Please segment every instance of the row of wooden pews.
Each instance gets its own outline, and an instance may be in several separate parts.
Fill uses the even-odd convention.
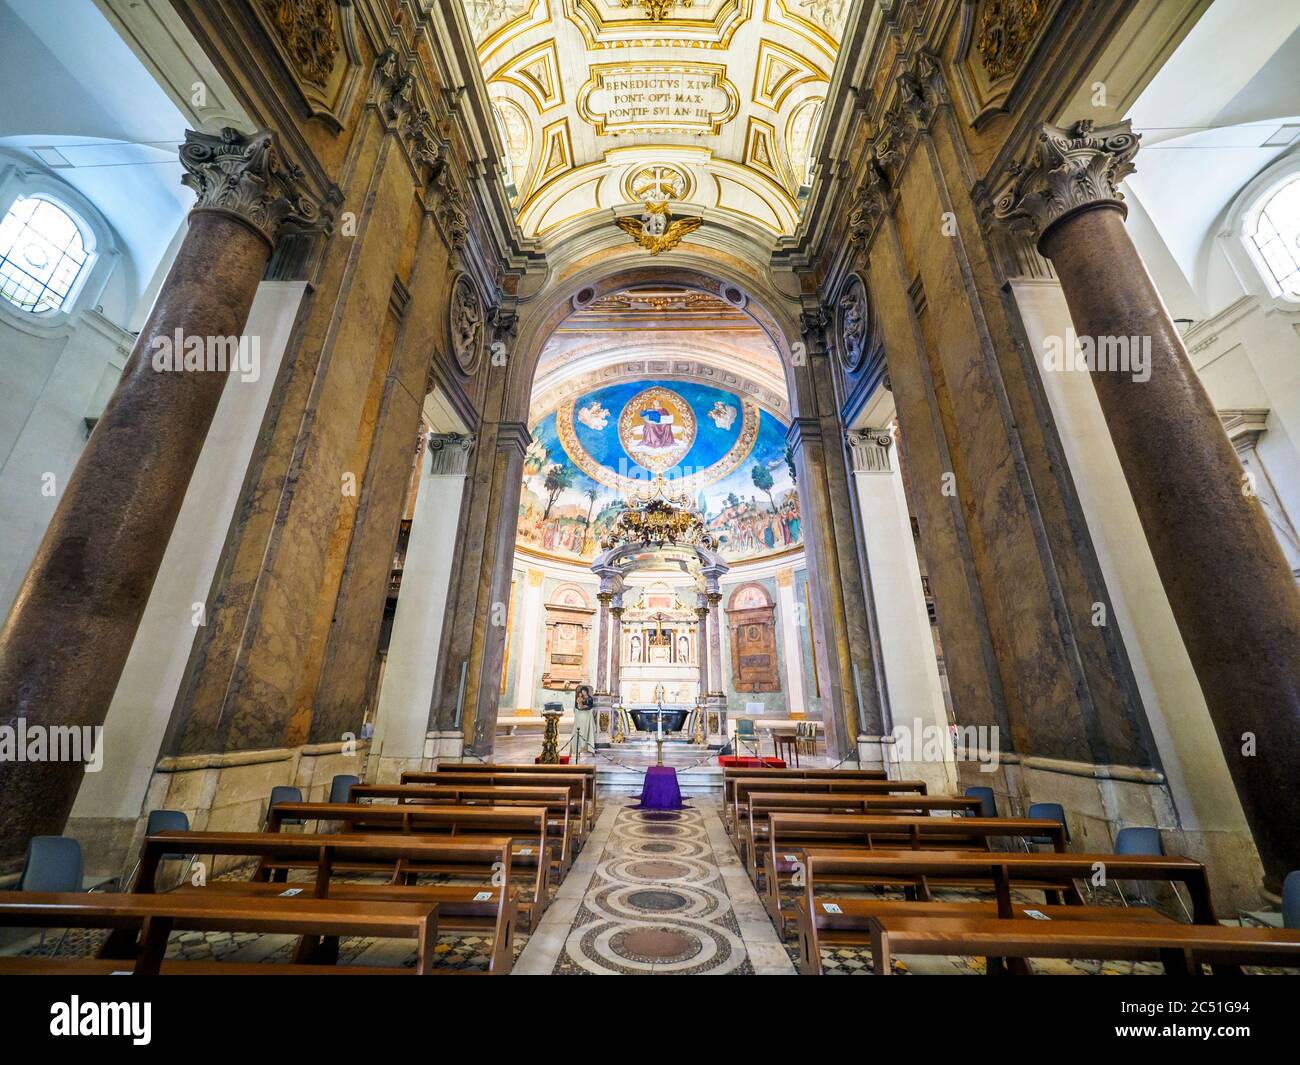
[[[1203,864],[1178,856],[1069,853],[1066,825],[1042,819],[980,816],[979,798],[932,796],[921,781],[888,780],[878,771],[725,768],[724,773],[724,823],[780,937],[797,939],[801,973],[821,974],[823,951],[847,947],[870,948],[875,972],[888,975],[898,955],[982,956],[991,972],[1030,972],[1029,958],[1054,958],[1155,961],[1169,973],[1199,974],[1205,964],[1215,973],[1239,973],[1243,965],[1300,967],[1300,931],[1219,925]],[[1188,925],[1147,906],[1090,905],[1078,885],[1122,881],[1163,882],[1181,887],[1192,903]],[[954,887],[977,894],[977,901],[938,901],[933,892]],[[1041,894],[1042,902],[1018,902],[1026,893]]]
[[[590,831],[596,814],[594,766],[472,766],[452,770],[406,775],[400,785],[353,785],[347,803],[278,802],[269,809],[263,832],[158,832],[143,840],[136,874],[125,892],[45,894],[18,892],[0,894],[0,927],[103,929],[110,932],[97,957],[0,957],[0,973],[270,974],[299,973],[318,975],[399,974],[435,975],[466,972],[434,964],[439,933],[478,934],[491,942],[487,974],[510,972],[517,929],[533,930]],[[173,931],[252,932],[296,936],[288,964],[165,960],[168,938]],[[416,966],[337,965],[342,937],[414,939]],[[163,863],[187,856],[222,858],[253,868],[248,879],[208,879],[159,890]]]

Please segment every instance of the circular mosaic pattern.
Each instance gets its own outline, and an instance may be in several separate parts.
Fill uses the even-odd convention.
[[[683,909],[689,904],[689,900],[680,893],[662,890],[651,889],[635,891],[627,896],[627,902],[638,909],[667,912]]]
[[[627,867],[629,872],[638,877],[657,880],[664,880],[687,876],[691,873],[691,868],[678,862],[666,861],[647,861],[636,863]]]
[[[624,958],[644,963],[675,962],[686,960],[699,954],[702,946],[697,938],[672,929],[654,928],[638,928],[626,931],[621,931],[610,937],[609,946],[615,953]]]
[[[556,971],[596,973],[702,973],[753,972],[700,812],[690,809],[674,813],[643,811],[630,807],[620,811],[610,844],[598,863],[583,904],[567,937]]]

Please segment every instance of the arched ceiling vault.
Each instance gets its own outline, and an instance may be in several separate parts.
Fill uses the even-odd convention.
[[[797,228],[809,157],[850,0],[536,0],[463,0],[509,162],[507,180],[524,234],[556,247],[587,231],[593,218],[609,231],[609,239],[629,244],[633,239],[615,227],[616,215],[639,217],[647,204],[667,204],[672,218],[703,219],[694,241],[726,241],[726,230],[741,230],[748,240],[773,243]]]

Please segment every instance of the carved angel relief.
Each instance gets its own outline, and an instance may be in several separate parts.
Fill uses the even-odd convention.
[[[643,211],[637,216],[622,216],[615,219],[616,224],[653,255],[674,248],[684,237],[702,224],[702,219],[698,217],[673,218],[666,201],[659,203],[647,202]]]
[[[471,374],[475,371],[482,345],[484,318],[481,300],[468,278],[462,275],[457,280],[453,290],[450,308],[450,330],[452,350],[458,366],[464,373]]]

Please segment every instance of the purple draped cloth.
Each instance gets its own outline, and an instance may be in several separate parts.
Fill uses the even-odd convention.
[[[666,766],[647,767],[640,802],[641,809],[660,810],[674,810],[683,809],[685,805],[682,800],[675,768]]]

